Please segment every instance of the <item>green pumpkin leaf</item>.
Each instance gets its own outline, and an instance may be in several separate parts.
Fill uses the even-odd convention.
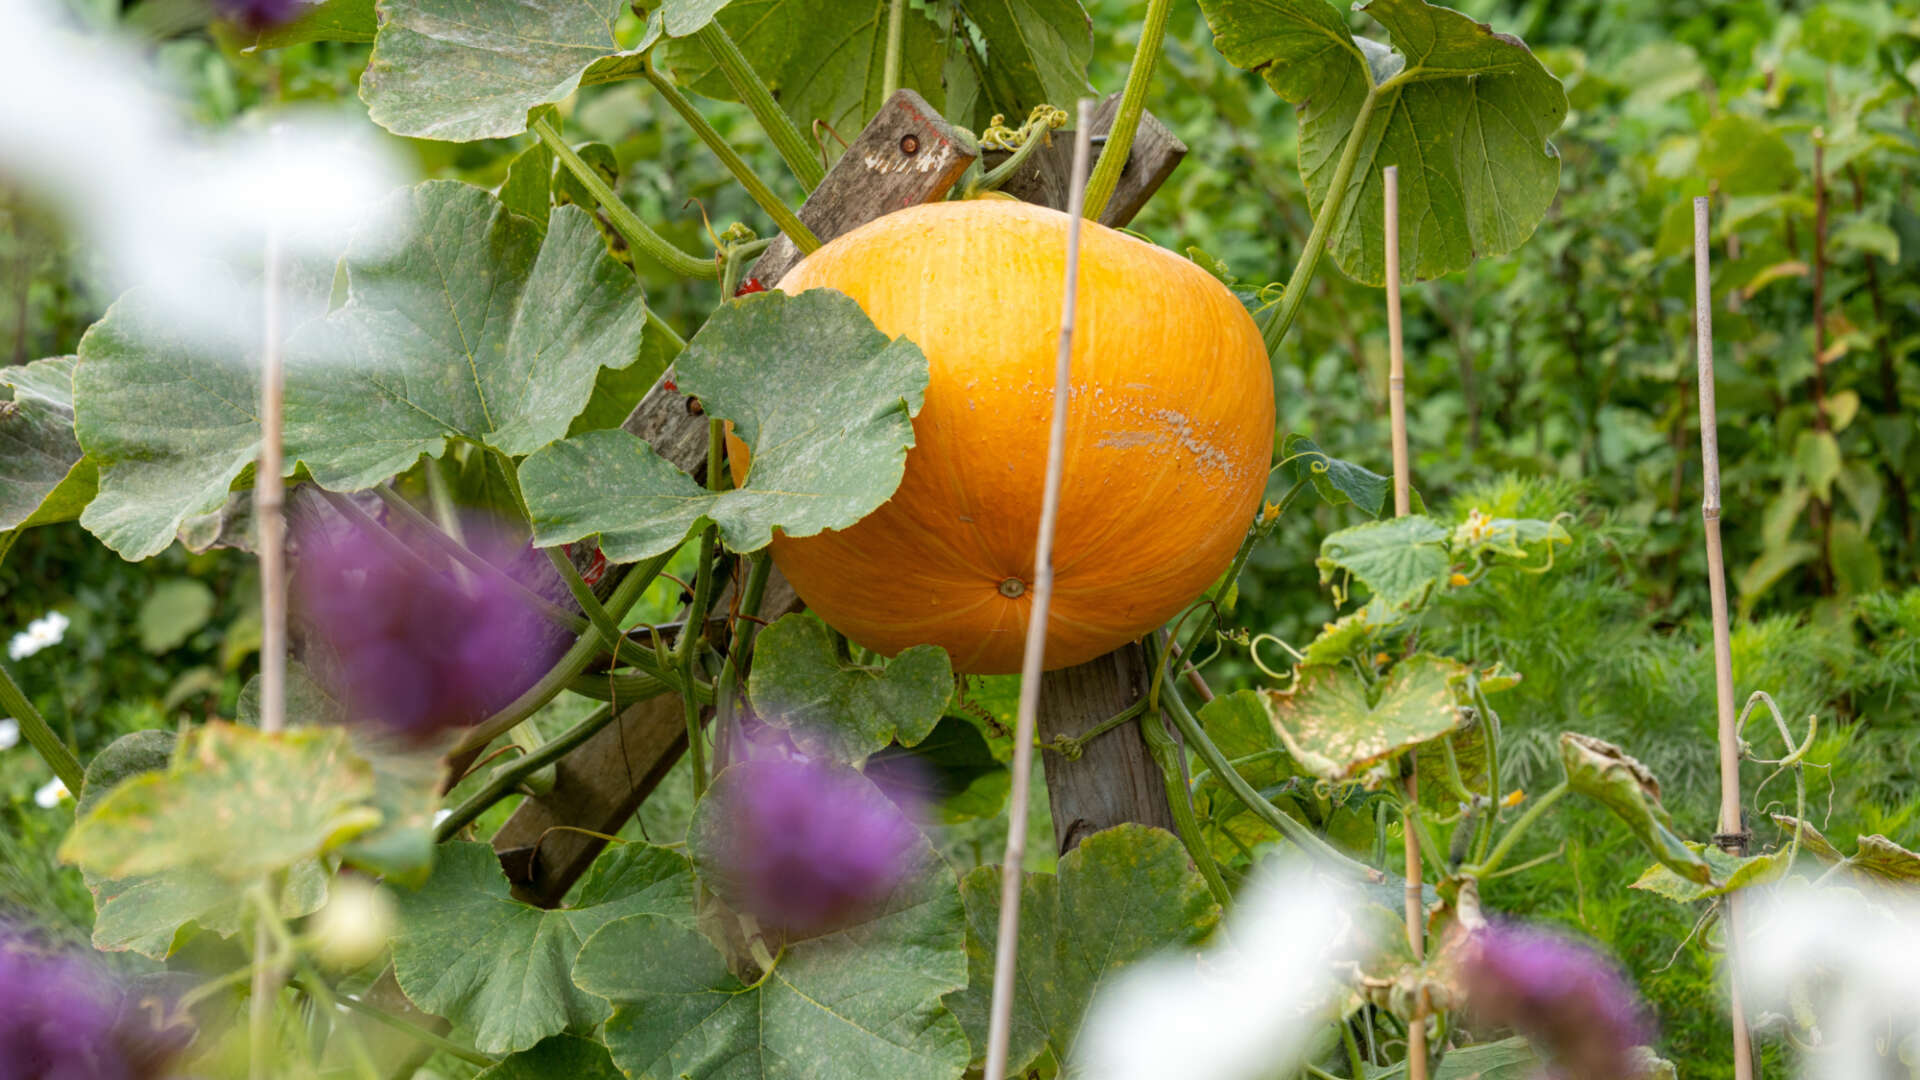
[[[168,548],[188,519],[222,510],[234,483],[259,455],[258,373],[251,352],[262,337],[260,304],[245,304],[233,313],[220,341],[187,335],[175,314],[147,290],[137,288],[119,298],[81,340],[73,376],[75,434],[86,455],[98,464],[99,492],[80,515],[79,523],[108,547],[135,562]],[[334,259],[289,259],[282,282],[282,323],[289,331],[326,313],[335,270]],[[249,288],[228,279],[213,287],[244,296]]]
[[[575,1035],[562,1034],[545,1039],[531,1049],[515,1053],[497,1064],[480,1072],[474,1080],[611,1080],[624,1080],[623,1074],[613,1065],[607,1046],[593,1039]]]
[[[1368,285],[1384,282],[1382,169],[1400,165],[1400,211],[1403,224],[1403,275],[1422,281],[1466,268],[1475,258],[1511,252],[1531,234],[1555,197],[1561,161],[1548,139],[1560,126],[1568,109],[1562,86],[1522,43],[1452,10],[1416,0],[1375,0],[1355,6],[1387,30],[1393,46],[1351,36],[1344,13],[1324,0],[1201,0],[1221,54],[1238,67],[1259,71],[1272,89],[1298,109],[1300,168],[1315,215],[1329,198],[1339,199],[1328,249],[1343,272]],[[1362,139],[1346,191],[1328,191],[1349,137]],[[1353,129],[1370,91],[1376,102],[1364,132]]]
[[[78,357],[66,356],[35,361],[25,366],[0,368],[0,386],[11,387],[11,400],[0,399],[0,531],[73,520],[92,498],[98,486],[97,464],[84,457],[74,432],[72,376]]]
[[[1300,667],[1337,665],[1367,648],[1377,634],[1395,627],[1405,620],[1404,616],[1391,610],[1377,599],[1323,626],[1320,633],[1304,648]]]
[[[166,772],[146,772],[117,786],[77,822],[59,850],[62,860],[108,877],[131,877],[190,867],[232,880],[247,884],[329,851],[378,824],[379,814],[365,805],[373,790],[372,767],[352,753],[342,731],[308,729],[272,734],[216,722],[188,732]]]
[[[438,457],[455,437],[520,456],[564,435],[571,421],[586,407],[601,367],[624,368],[635,361],[646,314],[642,292],[632,273],[608,256],[591,216],[577,208],[556,208],[544,235],[530,220],[510,213],[485,190],[456,182],[430,181],[398,194],[390,205],[395,232],[357,236],[344,261],[349,285],[345,306],[293,335],[285,401],[287,457],[305,464],[317,482],[333,490],[363,490],[409,468],[422,454]]]
[[[354,751],[373,767],[374,787],[370,803],[380,814],[380,824],[341,846],[337,852],[345,862],[399,884],[416,887],[426,880],[435,854],[434,816],[440,805],[439,787],[445,767],[436,750],[396,745],[361,727],[345,728]],[[336,725],[344,719],[344,709],[315,682],[301,664],[287,666],[285,713],[289,723],[297,727]],[[257,724],[259,713],[259,678],[254,677],[243,686],[237,701],[237,716],[242,724]]]
[[[1177,838],[1161,830],[1126,823],[1094,834],[1060,860],[1057,874],[1026,874],[1021,903],[1019,966],[1008,1060],[1009,1074],[1020,1074],[1046,1051],[1059,1061],[1071,1060],[1085,1010],[1102,984],[1133,962],[1164,951],[1194,946],[1208,938],[1221,913]],[[949,1006],[966,1028],[978,1061],[984,1059],[1002,888],[1002,867],[990,865],[976,868],[962,879],[962,893],[966,904],[969,981],[965,991],[948,997]]]
[[[1336,581],[1336,573],[1343,571],[1367,586],[1380,604],[1402,613],[1423,608],[1434,591],[1446,583],[1450,567],[1447,530],[1423,515],[1410,515],[1363,524],[1328,535],[1322,542],[1318,565],[1322,584]]]
[[[397,889],[401,925],[393,945],[394,972],[401,989],[418,1007],[472,1029],[475,1047],[486,1053],[522,1052],[563,1031],[589,1031],[609,1017],[608,1003],[573,984],[574,960],[582,942],[610,921],[643,913],[692,932],[694,880],[684,855],[639,843],[628,844],[597,860],[571,908],[545,910],[513,899],[494,851],[483,843],[444,844],[431,878],[418,890]]]
[[[1798,827],[1800,834],[1801,850],[1828,864],[1841,862],[1845,857],[1829,839],[1809,822],[1801,821],[1790,815],[1776,812],[1769,815],[1790,841]]]
[[[198,867],[184,867],[141,876],[115,878],[83,869],[83,878],[95,901],[96,917],[92,939],[95,947],[105,951],[134,951],[160,961],[171,953],[180,929],[190,923],[226,937],[238,932],[244,916],[245,886]],[[124,735],[90,760],[76,803],[76,818],[85,818],[118,786],[142,775],[164,774],[173,758],[178,740],[171,730],[147,730]],[[281,893],[280,915],[291,920],[311,913],[325,903],[326,873],[316,859],[294,864]]]
[[[825,5],[814,0],[733,0],[715,17],[803,133],[821,119],[850,140],[882,106],[889,0],[839,0]],[[918,10],[909,10],[903,24],[900,55],[900,85],[915,89],[937,110],[944,108],[943,69],[948,31]],[[680,40],[667,43],[661,63],[681,85],[709,98],[732,101],[740,99],[705,47],[697,41]],[[840,144],[828,139],[826,145],[837,153]]]
[[[1876,879],[1881,883],[1908,886],[1920,882],[1920,855],[1878,834],[1860,835],[1856,840],[1856,853],[1846,861],[1849,870],[1858,875]]]
[[[942,715],[955,687],[950,662],[944,650],[932,645],[910,647],[880,667],[844,661],[836,650],[833,632],[812,612],[783,616],[756,636],[749,694],[756,714],[764,721],[788,730],[796,745],[813,755],[826,756],[855,765],[895,740],[910,747],[928,735]]]
[[[1779,879],[1787,870],[1785,850],[1742,857],[1730,854],[1716,847],[1685,841],[1685,847],[1704,860],[1711,869],[1711,878],[1704,882],[1688,880],[1663,863],[1656,863],[1645,870],[1630,887],[1651,892],[1673,901],[1685,903],[1724,895],[1752,885],[1764,884]]]
[[[1017,125],[1037,104],[1048,103],[1065,109],[1080,98],[1094,94],[1085,72],[1094,52],[1090,18],[1078,0],[961,0],[960,7],[986,44],[987,61],[981,65],[969,39],[965,44],[971,61],[977,65],[987,113],[999,112]]]
[[[615,1062],[627,1076],[698,1080],[809,1080],[829,1076],[867,1076],[901,1080],[959,1080],[970,1058],[967,1038],[940,1000],[968,982],[961,902],[952,873],[923,837],[916,837],[910,873],[877,908],[839,930],[785,943],[772,969],[753,985],[742,984],[712,944],[685,922],[645,914],[612,921],[588,939],[573,972],[577,986],[614,1003],[604,1034]],[[726,805],[755,780],[759,764],[747,761],[723,771],[698,806],[687,841],[706,883],[724,899],[734,895],[734,884],[713,868],[726,864]],[[885,796],[851,769],[843,776],[862,798],[884,801]]]
[[[1309,480],[1322,500],[1331,505],[1350,503],[1370,517],[1378,518],[1386,507],[1392,486],[1391,478],[1326,454],[1312,439],[1300,434],[1291,434],[1285,440],[1282,456],[1289,459],[1284,468],[1289,481]]]
[[[674,371],[680,390],[699,399],[710,416],[734,422],[734,433],[755,452],[743,487],[717,494],[706,491],[635,436],[622,430],[592,431],[546,447],[528,457],[518,470],[540,547],[572,542],[595,535],[610,562],[631,562],[671,550],[701,521],[716,522],[730,551],[751,552],[769,544],[774,528],[796,537],[850,526],[883,504],[898,486],[913,437],[911,418],[922,405],[928,374],[926,357],[906,338],[889,340],[846,295],[820,288],[793,297],[773,290],[723,304],[675,361]]]
[[[1266,695],[1274,728],[1296,762],[1310,774],[1332,781],[1354,780],[1375,764],[1462,728],[1463,714],[1457,706],[1453,684],[1464,669],[1455,661],[1422,653],[1401,662],[1370,688],[1353,670],[1343,667],[1304,668],[1293,691]]]
[[[531,220],[542,229],[546,228],[553,204],[552,194],[554,185],[555,155],[546,142],[538,140],[521,152],[510,162],[505,179],[495,193],[506,209]]]
[[[949,825],[996,816],[1005,810],[1010,792],[1010,772],[997,757],[975,718],[950,715],[942,716],[929,734],[910,748],[891,746],[871,756],[861,771],[891,795],[907,795],[920,801],[937,824]]]
[[[1714,867],[1696,851],[1698,845],[1690,845],[1671,833],[1669,816],[1661,804],[1659,783],[1645,766],[1611,743],[1569,731],[1560,737],[1562,760],[1571,790],[1596,799],[1615,813],[1660,862],[1685,881],[1705,885],[1714,879]]]

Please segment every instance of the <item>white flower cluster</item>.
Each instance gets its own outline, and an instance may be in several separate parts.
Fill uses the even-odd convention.
[[[9,658],[16,661],[29,657],[46,648],[60,643],[70,623],[68,617],[56,610],[31,622],[26,630],[15,634],[11,639],[8,649]]]

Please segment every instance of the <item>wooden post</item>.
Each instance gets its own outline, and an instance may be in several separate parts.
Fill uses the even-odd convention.
[[[614,723],[558,763],[553,792],[524,799],[492,840],[516,895],[531,903],[555,906],[606,844],[592,833],[616,833],[685,751],[685,723],[678,697],[667,696],[630,706]],[[910,89],[901,89],[889,99],[802,206],[798,215],[824,242],[898,208],[943,199],[976,157],[973,142]],[[1045,755],[1058,847],[1063,853],[1092,831],[1129,820],[1172,828],[1161,779],[1134,725],[1122,725],[1088,744],[1077,763]],[[1058,734],[1075,735],[1123,710],[1145,692],[1149,674],[1137,645],[1045,678],[1038,726],[1043,742]],[[689,400],[660,381],[622,425],[699,480],[704,470],[708,418],[689,412]],[[1186,147],[1149,116],[1144,121],[1104,222],[1124,225],[1184,156]],[[748,273],[771,288],[801,256],[784,237],[775,240]],[[773,619],[801,606],[776,570],[768,585],[761,617]],[[1036,195],[1053,191],[1064,207],[1066,189],[1023,180],[1029,170],[1055,168],[1045,149],[1008,183]],[[614,568],[595,587],[604,596],[626,568]],[[1063,152],[1067,141],[1057,132],[1054,153]],[[1098,111],[1093,131],[1103,130]]]

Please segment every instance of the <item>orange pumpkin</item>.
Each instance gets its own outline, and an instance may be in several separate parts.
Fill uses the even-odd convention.
[[[1060,212],[1004,199],[934,203],[898,211],[835,239],[792,268],[777,287],[790,293],[827,286],[850,295],[883,332],[913,340],[929,359],[930,379],[901,484],[889,503],[848,529],[797,539],[775,533],[772,556],[804,602],[850,639],[887,656],[921,642],[943,646],[959,672],[1002,673],[1019,670],[1028,615],[1054,387],[1068,217]],[[1224,572],[1259,507],[1270,461],[1275,413],[1270,366],[1259,331],[1236,297],[1185,258],[1090,222],[1083,231],[1063,488],[1054,552],[1055,586],[1045,658],[1050,670],[1096,658],[1174,617]],[[739,480],[748,468],[746,448],[729,436],[732,470]]]

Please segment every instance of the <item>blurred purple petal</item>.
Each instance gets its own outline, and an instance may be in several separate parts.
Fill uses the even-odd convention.
[[[561,647],[540,616],[529,609],[506,584],[468,572],[457,578],[449,569],[430,573],[402,559],[358,527],[344,526],[324,533],[309,529],[301,535],[293,603],[323,650],[315,674],[346,707],[349,720],[368,723],[407,739],[424,740],[444,730],[471,725],[511,701],[556,659]],[[525,558],[526,546],[508,543],[482,525],[465,528],[469,546],[498,566],[553,572]]]
[[[822,933],[856,922],[892,893],[913,870],[918,832],[900,808],[850,768],[803,760],[749,762],[728,770],[724,791],[717,786],[720,842],[717,873],[728,885],[731,898],[765,926],[797,938]]]
[[[256,31],[272,28],[288,22],[302,14],[306,5],[303,0],[214,0],[214,7],[221,17]]]
[[[1476,934],[1465,955],[1460,975],[1472,1013],[1482,1021],[1518,1029],[1571,1080],[1617,1080],[1639,1074],[1632,1050],[1652,1040],[1653,1032],[1636,992],[1616,965],[1596,949],[1571,937],[1538,928],[1511,923],[1494,925]]]
[[[12,1080],[155,1080],[168,1074],[168,1066],[186,1043],[184,1031],[159,1032],[137,1010],[124,1008],[123,992],[98,966],[76,953],[44,949],[16,930],[0,925],[0,1076]]]

